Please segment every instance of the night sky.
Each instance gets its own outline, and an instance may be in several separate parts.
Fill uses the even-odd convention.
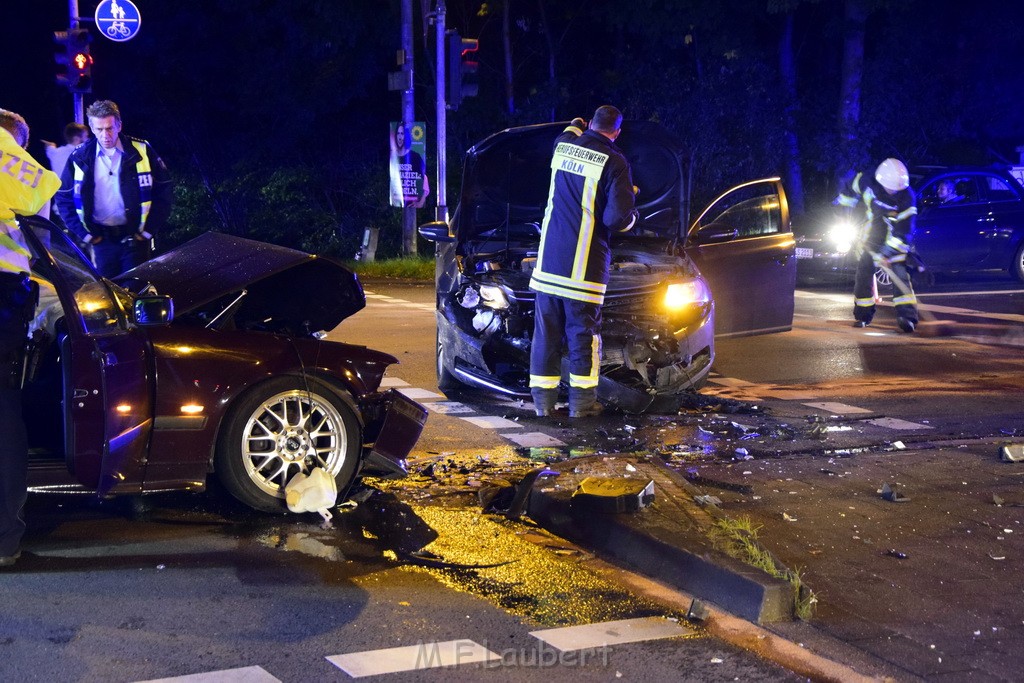
[[[480,40],[480,93],[448,116],[449,193],[460,187],[461,152],[490,133],[509,126],[587,116],[600,104],[615,103],[631,118],[656,119],[675,132],[692,152],[695,196],[712,195],[738,181],[780,172],[789,183],[795,153],[809,203],[831,196],[843,167],[897,155],[913,164],[1018,162],[1017,146],[1024,145],[1024,6],[1015,0],[979,0],[968,7],[946,0],[638,0],[629,3],[510,0],[509,28],[514,79],[511,110],[505,85],[504,2],[448,1],[447,25]],[[330,241],[357,239],[366,225],[395,226],[397,212],[386,208],[387,125],[401,114],[400,96],[387,90],[387,73],[396,69],[401,4],[396,0],[135,0],[143,17],[139,35],[125,44],[94,38],[94,99],[113,99],[122,106],[125,133],[149,139],[171,168],[180,192],[172,222],[188,233],[216,229],[329,250],[350,248]],[[67,0],[7,0],[3,8],[18,20],[7,38],[14,68],[5,69],[0,106],[25,115],[32,129],[31,153],[42,157],[41,138],[60,142],[62,128],[72,117],[72,96],[55,82],[53,31],[67,29]],[[850,2],[863,9],[865,34],[859,121],[849,142],[842,142],[837,126],[843,68],[844,12]],[[427,123],[429,170],[434,173],[433,37],[425,38],[420,0],[415,0],[416,119]],[[796,97],[788,97],[780,64],[780,44],[790,19]],[[97,2],[80,0],[80,13],[91,18]]]

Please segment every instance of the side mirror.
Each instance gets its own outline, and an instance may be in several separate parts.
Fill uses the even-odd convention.
[[[419,235],[428,241],[438,243],[450,243],[455,241],[455,237],[450,234],[448,223],[443,221],[434,221],[417,227]]]
[[[143,326],[154,326],[165,325],[171,322],[174,317],[173,301],[169,295],[151,295],[137,298],[134,303],[133,310],[133,317],[136,324]]]

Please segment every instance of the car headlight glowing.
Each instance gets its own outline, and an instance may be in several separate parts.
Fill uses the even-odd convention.
[[[829,241],[837,252],[844,253],[850,251],[858,237],[858,230],[855,224],[847,220],[840,220],[828,228],[827,237]]]
[[[509,307],[509,302],[507,296],[500,286],[493,285],[481,285],[479,289],[481,302],[483,305],[493,309],[505,309]]]
[[[664,307],[670,311],[678,311],[692,305],[700,305],[707,304],[710,300],[710,293],[704,283],[700,280],[689,280],[691,281],[673,283],[668,285],[664,298]]]

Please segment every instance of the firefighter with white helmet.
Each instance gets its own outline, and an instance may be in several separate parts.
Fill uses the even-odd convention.
[[[863,203],[866,214],[859,245],[860,254],[857,266],[854,290],[854,327],[865,327],[871,323],[875,313],[874,280],[876,270],[881,269],[889,276],[893,289],[893,298],[899,330],[913,333],[918,323],[917,301],[913,289],[907,261],[911,253],[911,239],[917,214],[916,197],[909,185],[909,174],[904,163],[896,158],[887,158],[879,165],[872,176],[858,172],[847,183],[834,203],[851,208]]]

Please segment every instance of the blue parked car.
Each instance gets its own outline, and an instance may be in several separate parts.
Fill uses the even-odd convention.
[[[914,237],[914,248],[929,273],[1005,270],[1018,280],[1024,281],[1024,187],[1004,169],[988,167],[927,167],[912,172],[912,185],[917,193],[919,214]],[[796,255],[801,281],[831,275],[852,276],[856,260],[854,249],[860,227],[836,207],[825,213],[793,220],[797,242]]]

